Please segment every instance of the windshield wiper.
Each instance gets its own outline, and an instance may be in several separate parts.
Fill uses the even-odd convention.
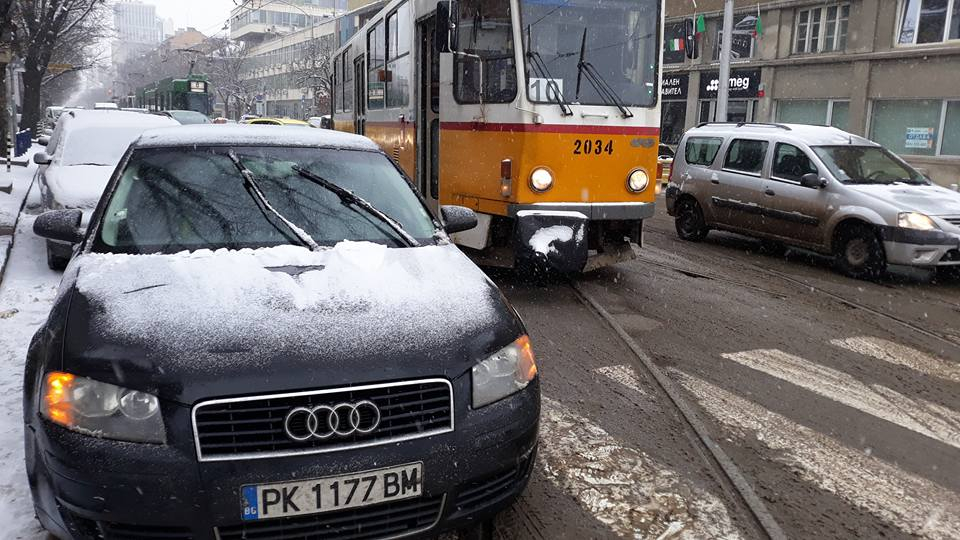
[[[589,62],[585,60],[587,28],[585,27],[583,31],[580,51],[578,63],[578,73],[575,99],[579,102],[581,82],[584,75],[594,88],[606,104],[614,104],[619,110],[624,118],[629,118],[634,116],[626,107],[623,101],[616,92],[606,81],[595,67]]]
[[[294,235],[303,244],[313,251],[319,251],[320,247],[308,233],[285,217],[272,206],[264,194],[259,184],[254,177],[252,172],[244,166],[232,148],[227,155],[236,167],[244,180],[244,184],[248,191],[258,203],[258,207],[264,214],[267,218],[269,213],[281,221]]]
[[[339,197],[341,204],[360,210],[373,217],[385,224],[401,238],[408,247],[420,247],[419,242],[412,236],[396,221],[353,192],[335,184],[312,172],[295,164],[292,169],[300,176],[326,189]]]
[[[546,79],[548,98],[551,90],[553,91],[553,99],[561,109],[563,116],[572,116],[573,113],[568,104],[563,98],[562,93],[558,85],[550,73],[539,52],[532,49],[531,28],[532,25],[527,25],[527,57],[531,60],[530,64],[538,74],[542,78]]]

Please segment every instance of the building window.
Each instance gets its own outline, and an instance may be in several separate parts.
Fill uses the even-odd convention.
[[[686,112],[687,105],[686,101],[662,101],[661,126],[661,142],[665,144],[672,145],[679,144],[681,138],[685,130]]]
[[[850,4],[837,4],[828,6],[800,10],[797,15],[794,53],[810,53],[840,51],[845,50],[847,37],[850,8]]]
[[[900,4],[901,10],[900,23],[897,42],[900,45],[909,45],[942,42],[948,40],[960,39],[960,0],[902,0]]]
[[[755,13],[741,15],[736,17],[734,22],[733,33],[731,44],[731,57],[733,60],[753,58],[755,46],[754,48],[757,27],[757,17]],[[718,25],[716,44],[714,49],[713,60],[719,60],[720,53],[722,46],[722,23]]]
[[[849,101],[827,100],[779,100],[777,104],[777,121],[783,123],[819,125],[829,125],[845,131],[849,129]]]
[[[949,155],[960,155],[960,101],[924,100],[879,100],[873,102],[870,124],[870,138],[897,153],[908,155],[930,156]]]
[[[684,62],[686,55],[684,48],[686,44],[685,41],[685,23],[678,23],[668,24],[664,26],[664,41],[663,60],[664,64],[678,64]]]

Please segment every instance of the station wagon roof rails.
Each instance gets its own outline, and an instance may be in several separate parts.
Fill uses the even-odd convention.
[[[733,125],[738,128],[740,127],[747,126],[768,127],[781,129],[789,131],[793,131],[790,127],[784,124],[774,123],[744,122],[703,122],[698,125],[697,128],[713,125]]]

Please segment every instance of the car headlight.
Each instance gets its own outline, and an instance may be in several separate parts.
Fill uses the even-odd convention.
[[[544,192],[550,189],[554,182],[554,177],[551,171],[544,167],[538,167],[533,170],[530,176],[530,185],[533,190],[539,192]]]
[[[50,372],[45,376],[40,413],[51,421],[72,430],[93,436],[119,440],[149,443],[165,443],[165,432],[157,398],[150,394],[62,372]]]
[[[898,214],[898,226],[904,228],[923,230],[935,230],[940,228],[937,225],[929,216],[915,212],[906,212]]]
[[[474,408],[479,408],[504,398],[525,388],[537,375],[537,368],[529,337],[524,335],[479,363],[472,368],[472,403]]]
[[[627,186],[629,190],[636,193],[641,192],[647,188],[649,184],[649,178],[648,174],[645,170],[638,168],[630,172],[627,179]]]

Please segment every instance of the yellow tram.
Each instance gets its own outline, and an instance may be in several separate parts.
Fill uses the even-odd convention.
[[[464,205],[477,211],[479,226],[454,238],[484,264],[511,266],[526,261],[544,263],[560,271],[582,271],[633,257],[630,242],[640,244],[643,219],[653,216],[657,167],[660,115],[659,98],[663,0],[440,0],[392,0],[336,52],[334,128],[369,136],[397,161],[435,210],[442,204]]]

